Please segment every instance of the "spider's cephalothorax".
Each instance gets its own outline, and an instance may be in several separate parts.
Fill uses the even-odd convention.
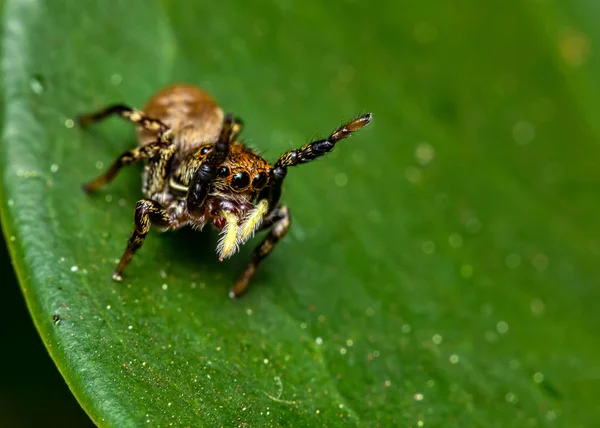
[[[290,214],[287,207],[279,204],[282,183],[288,167],[308,162],[331,151],[337,142],[371,122],[371,113],[361,116],[340,127],[326,139],[313,142],[284,154],[272,165],[236,138],[243,127],[241,121],[231,115],[226,115],[207,93],[191,85],[174,85],[161,90],[150,99],[142,112],[123,105],[112,105],[98,112],[78,117],[82,126],[116,114],[137,125],[139,143],[137,147],[122,154],[104,174],[84,186],[85,191],[91,192],[112,180],[122,167],[145,159],[142,190],[146,198],[138,201],[135,212],[135,227],[113,276],[117,280],[121,280],[122,273],[142,244],[152,225],[164,231],[190,225],[199,229],[209,223],[221,233],[217,249],[220,260],[230,256],[258,230],[268,229],[269,233],[253,252],[251,261],[230,292],[231,297],[239,296],[247,287],[260,263],[288,231],[290,224]]]

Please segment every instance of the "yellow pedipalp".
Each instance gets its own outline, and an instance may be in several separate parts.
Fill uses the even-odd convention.
[[[242,224],[239,229],[239,240],[242,244],[246,242],[253,234],[260,225],[264,217],[268,210],[268,202],[263,199],[254,207],[244,219]]]
[[[226,224],[223,229],[221,237],[219,241],[217,249],[220,261],[234,253],[238,246],[238,219],[236,215],[228,211],[223,211],[221,215],[226,219]]]

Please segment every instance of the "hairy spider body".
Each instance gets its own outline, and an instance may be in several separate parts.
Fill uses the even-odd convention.
[[[230,114],[225,115],[213,98],[205,92],[192,85],[179,84],[164,88],[153,96],[140,111],[121,104],[112,105],[97,112],[79,117],[79,123],[84,126],[116,114],[136,125],[139,145],[121,155],[105,173],[83,187],[88,192],[92,192],[113,179],[122,167],[145,160],[142,184],[142,191],[145,197],[137,203],[135,213],[135,226],[126,248],[113,275],[114,279],[121,280],[123,271],[141,246],[152,225],[162,231],[175,229],[188,225],[201,230],[207,223],[221,232],[217,250],[220,260],[232,256],[256,231],[269,229],[269,233],[257,247],[248,266],[230,291],[230,297],[236,297],[244,292],[261,262],[288,231],[290,224],[290,214],[287,207],[279,204],[282,183],[288,167],[308,162],[332,150],[336,142],[369,123],[371,114],[363,115],[340,127],[326,139],[313,142],[284,154],[272,165],[237,138],[243,127],[242,122]]]

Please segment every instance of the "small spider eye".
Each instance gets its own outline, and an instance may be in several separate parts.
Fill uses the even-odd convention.
[[[206,155],[211,149],[210,147],[205,147],[201,149],[200,154],[202,155]]]
[[[255,175],[252,184],[255,189],[261,189],[265,186],[267,178],[266,174],[264,172],[260,172]]]
[[[228,167],[223,166],[218,169],[217,173],[219,177],[227,177],[230,173],[230,171]]]
[[[237,172],[233,177],[231,182],[231,186],[235,189],[242,189],[247,187],[250,183],[250,176],[245,172]]]

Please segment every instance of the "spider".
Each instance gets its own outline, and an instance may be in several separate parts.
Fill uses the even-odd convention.
[[[135,226],[113,275],[114,280],[121,281],[124,270],[143,243],[152,226],[162,231],[177,229],[189,225],[200,230],[209,223],[221,233],[216,250],[220,260],[230,257],[258,231],[268,230],[268,234],[252,253],[251,261],[229,292],[230,298],[238,297],[245,291],[262,261],[288,232],[291,220],[289,209],[280,203],[282,184],[289,167],[309,162],[331,151],[338,142],[369,123],[372,117],[371,113],[362,115],[341,126],[325,139],[312,142],[298,149],[284,153],[272,165],[237,138],[243,127],[242,121],[231,114],[225,114],[212,97],[200,88],[187,84],[176,84],[162,89],[152,96],[141,111],[122,104],[111,105],[99,111],[77,117],[79,124],[83,127],[116,114],[136,125],[139,145],[118,157],[106,172],[83,186],[85,192],[92,192],[113,180],[122,167],[145,160],[142,182],[142,191],[145,197],[137,202],[135,210]]]

